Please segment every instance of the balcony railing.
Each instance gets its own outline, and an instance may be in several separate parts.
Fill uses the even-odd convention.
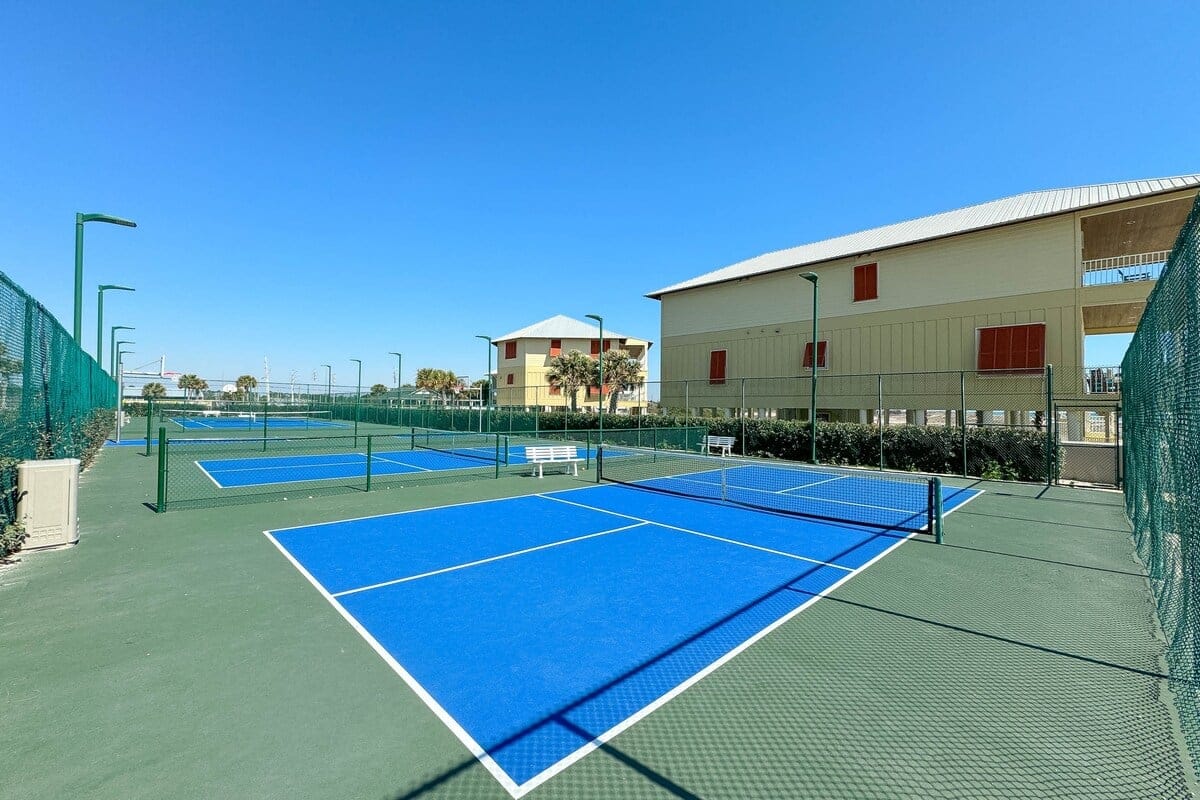
[[[1168,250],[1087,260],[1082,262],[1082,286],[1108,285],[1157,280],[1164,267],[1170,252]]]

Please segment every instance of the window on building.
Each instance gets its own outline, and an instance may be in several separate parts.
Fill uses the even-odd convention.
[[[506,375],[506,385],[513,385],[514,381],[514,374],[510,373]]]
[[[727,350],[714,350],[710,352],[709,383],[712,385],[717,385],[724,384],[726,379],[726,372]]]
[[[560,356],[562,351],[562,344],[561,339],[552,339],[550,342],[549,357],[555,357]]]
[[[817,356],[817,369],[823,369],[827,368],[827,340],[818,341]],[[812,343],[810,342],[805,345],[802,366],[804,369],[812,369]]]
[[[877,279],[878,275],[878,263],[872,263],[854,266],[853,302],[877,299],[878,295]]]
[[[505,359],[513,359],[517,357],[517,341],[511,341],[505,342]]]
[[[977,370],[982,371],[998,371],[1014,373],[1039,372],[1045,368],[1045,323],[1027,324],[988,327],[977,329]]]
[[[592,356],[596,356],[600,354],[600,342],[597,338],[597,340],[591,340],[590,345],[590,353]]]
[[[549,395],[561,395],[562,391],[561,386],[555,385],[551,385],[549,389]]]

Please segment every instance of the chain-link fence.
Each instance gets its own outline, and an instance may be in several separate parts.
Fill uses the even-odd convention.
[[[9,527],[16,518],[15,462],[22,460],[79,457],[86,463],[103,443],[111,428],[116,400],[116,384],[42,305],[0,272],[0,533]]]
[[[1148,569],[1167,648],[1167,659],[1174,686],[1174,697],[1196,766],[1200,766],[1200,579],[1200,436],[1200,199],[1185,224],[1164,271],[1150,298],[1122,367],[1125,437],[1126,505],[1139,555]]]

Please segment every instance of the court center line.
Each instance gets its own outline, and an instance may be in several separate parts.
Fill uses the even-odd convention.
[[[590,506],[556,497],[538,493],[537,497],[605,513],[659,527],[768,553],[792,559],[852,572],[854,568],[769,548],[694,530],[629,515],[598,507]]]
[[[406,462],[385,458],[379,455],[373,454],[372,459],[377,461],[399,465],[422,471],[438,471],[434,469],[420,466]]]
[[[406,577],[333,593],[332,596],[336,598],[380,588],[404,583],[424,578],[456,571],[538,551],[644,526],[651,523],[641,521],[636,524],[624,526],[558,541],[448,567]]]
[[[213,468],[218,472],[224,473],[229,472],[284,470],[308,469],[322,467],[347,466],[365,461],[365,454],[345,454],[344,457],[357,456],[353,459],[348,461],[307,461],[303,463],[296,463],[268,466]],[[228,461],[241,462],[256,460],[286,458],[301,460],[306,459],[331,458],[342,458],[344,454],[329,454],[328,456],[305,455],[256,457],[237,459],[206,459],[205,461],[211,465],[216,461],[224,462]]]

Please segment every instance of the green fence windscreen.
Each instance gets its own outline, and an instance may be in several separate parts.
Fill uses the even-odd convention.
[[[1125,445],[1126,511],[1132,523],[1138,554],[1147,567],[1161,625],[1167,644],[1167,659],[1180,719],[1195,763],[1200,768],[1200,202],[1198,198],[1149,301],[1122,366]]]
[[[116,385],[91,356],[85,353],[60,324],[42,305],[0,272],[0,462],[82,456],[102,443],[107,428],[96,430],[96,411],[114,408],[116,400]],[[0,516],[11,520],[16,513],[13,482],[15,471],[8,467],[0,470]]]

